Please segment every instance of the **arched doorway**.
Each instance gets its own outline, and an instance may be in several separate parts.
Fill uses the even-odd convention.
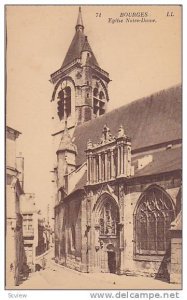
[[[109,244],[107,247],[108,261],[108,268],[110,273],[116,273],[117,268],[116,259],[116,252],[114,247],[113,244]]]
[[[98,200],[94,208],[95,224],[94,241],[95,245],[94,262],[95,266],[95,270],[99,272],[103,272],[116,273],[119,265],[119,225],[118,227],[119,221],[119,209],[118,204],[114,198],[108,193],[104,193]]]

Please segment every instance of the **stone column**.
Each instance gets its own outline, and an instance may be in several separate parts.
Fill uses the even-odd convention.
[[[95,156],[93,156],[92,159],[93,172],[92,176],[93,174],[92,178],[92,182],[95,183],[96,181],[96,165]]]
[[[98,155],[96,155],[95,158],[95,168],[96,166],[95,172],[96,170],[95,177],[96,175],[95,180],[97,183],[99,179],[98,176]]]
[[[102,168],[101,163],[101,153],[98,154],[99,158],[99,162],[98,166],[99,172],[98,171],[99,175],[99,180],[97,181],[101,182],[101,166]]]
[[[115,178],[114,169],[114,153],[112,149],[111,151],[111,161],[110,165],[111,171],[111,179],[114,179]]]
[[[89,155],[87,153],[87,185],[89,182]]]
[[[124,173],[124,146],[122,143],[121,148],[121,175],[125,174]]]
[[[105,159],[104,160],[105,176],[104,180],[105,178],[105,181],[107,181],[107,170],[108,172],[107,167],[108,160],[107,155],[107,151],[105,151],[104,156]]]
[[[108,153],[108,157],[106,158],[108,158],[107,163],[107,180],[110,180],[111,178],[111,157],[110,153]]]
[[[126,145],[124,148],[124,173],[125,177],[127,177],[128,169],[128,155],[127,150],[128,152]]]
[[[121,170],[120,165],[120,147],[118,144],[117,153],[117,176],[120,176],[120,168]]]
[[[129,147],[127,147],[127,163],[126,161],[127,167],[127,176],[130,176],[131,172],[131,148]]]
[[[93,179],[92,172],[92,157],[93,156],[89,155],[89,183],[92,183],[92,177]]]
[[[87,272],[89,267],[89,258],[88,237],[89,233],[88,226],[90,223],[89,216],[88,218],[89,210],[89,203],[87,199],[85,197],[84,201],[81,202],[81,212],[82,216],[81,221],[81,234],[82,242],[81,253],[81,257],[80,268],[82,272]],[[86,235],[85,233],[86,231]]]

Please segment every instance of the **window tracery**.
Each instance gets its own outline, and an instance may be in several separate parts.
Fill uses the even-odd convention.
[[[140,201],[135,217],[135,223],[136,227],[135,231],[136,245],[136,254],[163,254],[169,246],[169,231],[170,225],[174,218],[174,212],[172,203],[169,197],[166,193],[158,188],[150,188],[144,195]]]

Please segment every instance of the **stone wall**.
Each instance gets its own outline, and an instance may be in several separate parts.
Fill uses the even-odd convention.
[[[178,238],[172,238],[171,241],[171,263],[170,278],[170,282],[173,283],[181,283],[182,279],[182,238],[180,237]]]
[[[70,201],[65,202],[56,207],[56,211],[55,238],[55,258],[57,262],[68,267],[73,269],[80,270],[82,240],[81,231],[81,200],[78,195],[77,198]]]

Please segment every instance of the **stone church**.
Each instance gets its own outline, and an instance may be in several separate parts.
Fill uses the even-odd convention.
[[[173,282],[181,282],[181,165],[181,86],[175,86],[111,111],[107,113],[109,74],[100,67],[92,50],[85,32],[80,7],[75,28],[75,34],[60,69],[52,74],[50,80],[54,87],[51,102],[53,114],[52,119],[54,130],[52,134],[56,158],[54,169],[54,186],[56,203],[55,208],[55,258],[56,262],[70,268],[83,272],[109,272],[119,274],[153,276],[157,278],[164,278]]]

